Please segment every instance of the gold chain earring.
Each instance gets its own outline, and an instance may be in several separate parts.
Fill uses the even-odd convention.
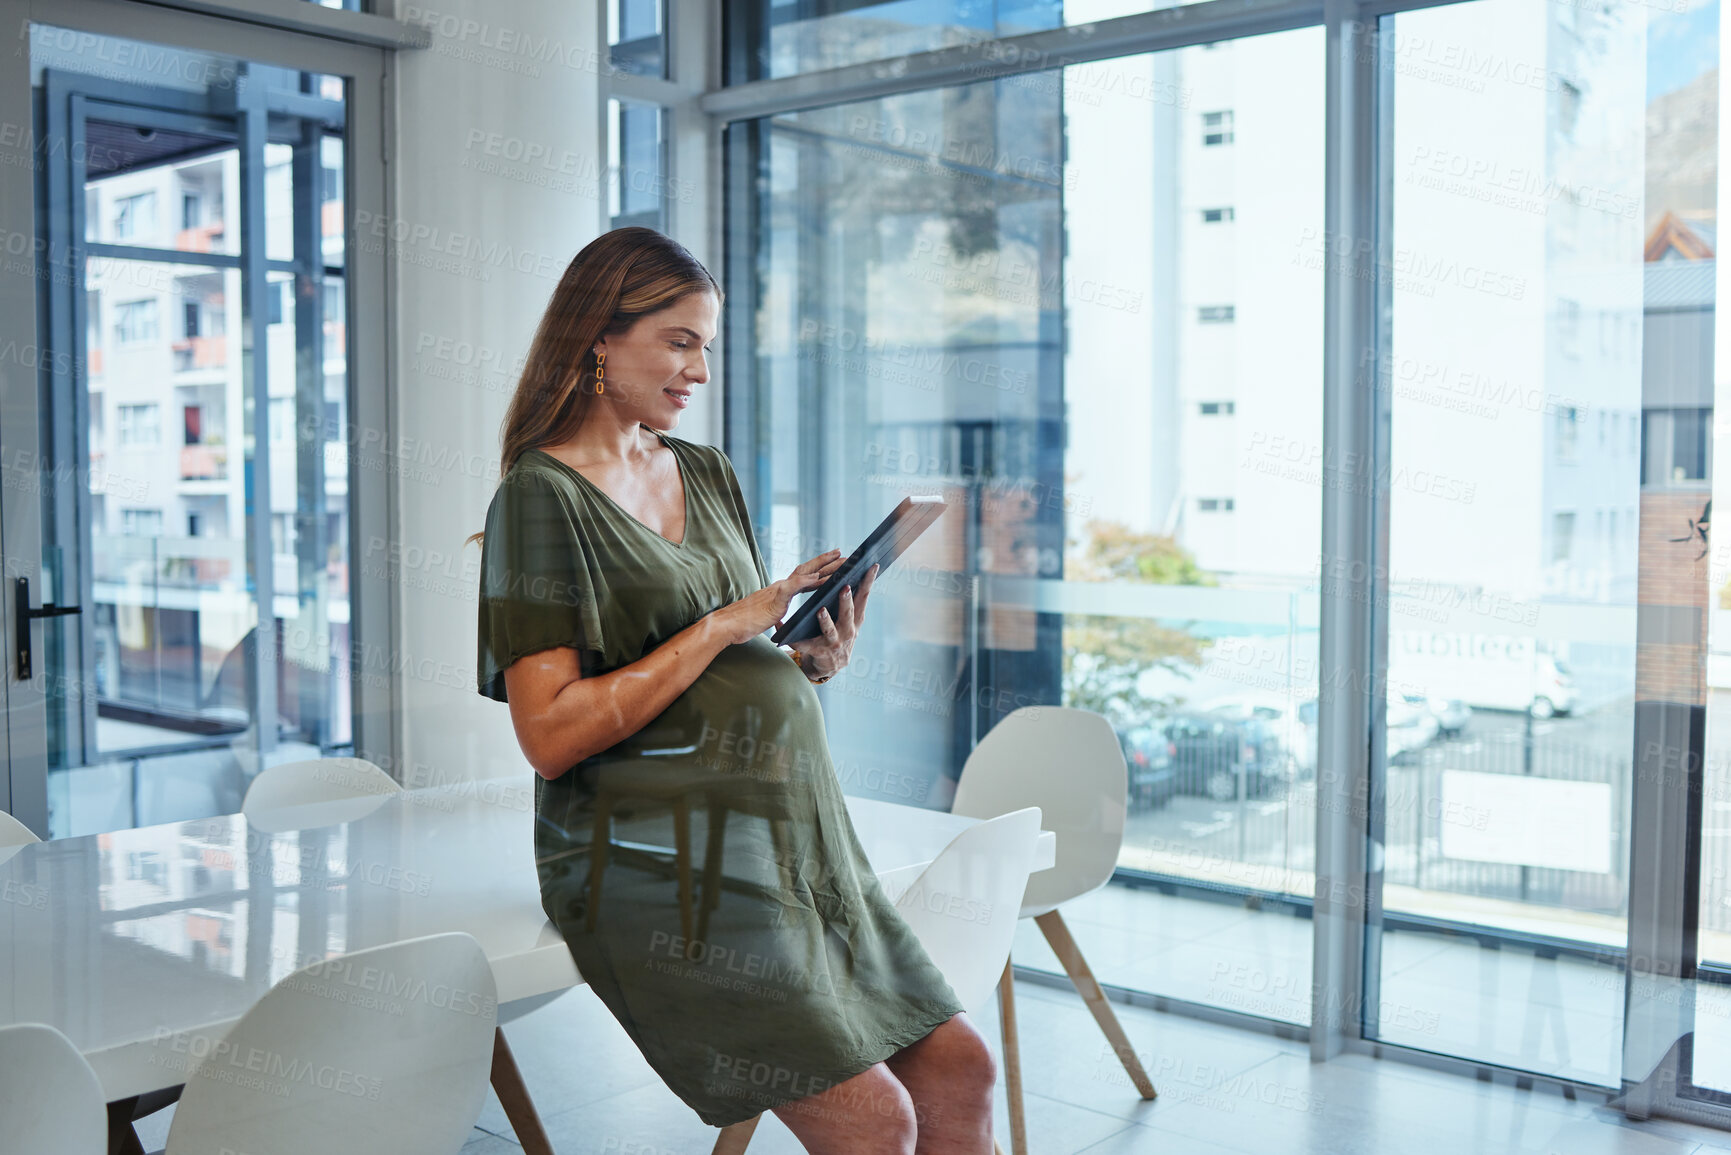
[[[605,353],[597,353],[597,368],[596,372],[597,378],[596,389],[595,391],[598,396],[604,392],[603,372]]]

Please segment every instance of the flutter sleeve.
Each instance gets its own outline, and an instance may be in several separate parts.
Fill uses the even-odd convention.
[[[593,567],[572,511],[551,480],[539,471],[514,467],[506,473],[492,500],[484,525],[478,611],[478,692],[497,701],[507,701],[503,671],[524,655],[565,645],[600,656],[604,648]]]

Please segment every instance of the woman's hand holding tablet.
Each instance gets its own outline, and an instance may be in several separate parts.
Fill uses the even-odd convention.
[[[839,568],[778,627],[770,640],[777,645],[786,645],[820,636],[822,632],[817,611],[825,609],[833,621],[837,616],[841,590],[850,586],[857,588],[860,581],[874,564],[879,566],[879,577],[948,506],[940,496],[906,496],[867,537]]]

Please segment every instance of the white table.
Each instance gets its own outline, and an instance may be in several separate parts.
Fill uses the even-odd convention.
[[[297,810],[274,834],[233,815],[0,849],[0,1023],[47,1022],[65,1033],[92,1064],[110,1101],[183,1083],[184,1071],[162,1060],[218,1038],[276,982],[299,967],[335,954],[455,929],[475,936],[492,964],[501,1004],[582,983],[564,943],[541,910],[532,845],[533,779],[492,779]],[[875,871],[892,893],[906,885],[972,818],[875,800],[848,798],[849,813]],[[1048,869],[1055,860],[1055,835],[1041,832],[1034,869]]]

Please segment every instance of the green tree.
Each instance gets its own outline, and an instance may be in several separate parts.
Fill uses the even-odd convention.
[[[1099,712],[1119,728],[1128,728],[1170,710],[1177,700],[1144,694],[1137,685],[1144,672],[1159,667],[1186,675],[1201,664],[1202,651],[1214,640],[1188,629],[1152,619],[1068,614],[1064,627],[1062,672],[1066,704]],[[1068,580],[1169,585],[1213,585],[1217,584],[1171,536],[1132,531],[1120,523],[1095,520],[1086,523],[1082,540],[1070,539],[1065,573]]]

